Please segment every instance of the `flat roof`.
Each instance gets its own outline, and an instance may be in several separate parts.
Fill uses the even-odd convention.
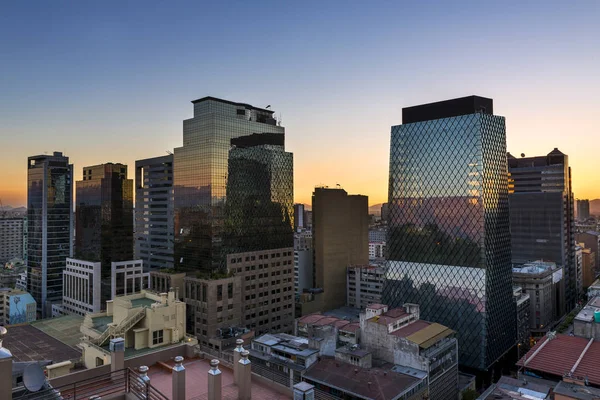
[[[578,385],[578,384],[561,381],[554,388],[554,392],[567,397],[572,398],[584,400],[594,400],[600,398],[600,389],[595,388],[588,386]]]
[[[93,327],[92,328],[100,333],[103,333],[108,328],[108,324],[109,324],[113,322],[113,316],[100,316],[96,317],[93,317],[92,320]]]
[[[307,380],[323,384],[336,389],[365,398],[377,400],[390,400],[395,398],[401,393],[420,382],[422,378],[418,378],[393,371],[393,364],[388,364],[387,367],[377,368],[361,368],[350,364],[337,361],[332,358],[322,358],[321,360],[313,364],[304,375]]]
[[[41,331],[78,350],[78,345],[82,336],[80,329],[81,324],[83,323],[84,317],[77,315],[68,315],[54,318],[39,320],[32,322],[31,325]]]
[[[194,104],[205,101],[216,101],[227,104],[243,107],[247,109],[251,109],[272,114],[274,113],[274,111],[266,109],[255,107],[249,104],[236,102],[231,101],[210,96],[205,96],[205,97],[195,100],[192,101],[193,105]]]
[[[15,362],[22,362],[41,361],[48,360],[56,362],[78,359],[81,357],[81,352],[51,336],[33,326],[28,324],[22,325],[14,325],[7,328],[7,334],[4,338],[2,346],[11,351]],[[76,337],[79,339],[80,335]]]
[[[132,307],[151,307],[151,305],[159,301],[155,300],[146,297],[135,299],[134,299],[130,300],[132,305]]]

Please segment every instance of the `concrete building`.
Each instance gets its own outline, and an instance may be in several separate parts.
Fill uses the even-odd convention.
[[[587,299],[588,301],[592,299],[593,297],[600,296],[600,279],[597,279],[588,287],[587,292]]]
[[[312,246],[312,232],[308,231],[295,233],[294,238],[294,287],[296,295],[301,294],[306,289],[312,288],[314,280],[314,271],[313,260],[314,256]]]
[[[581,247],[588,248],[595,255],[594,259],[595,267],[600,266],[600,233],[596,231],[586,231],[588,232],[576,233],[576,242],[580,244],[583,243],[585,244]]]
[[[385,278],[385,268],[372,266],[352,266],[347,268],[347,306],[357,308],[364,309],[370,304],[381,303],[382,290]]]
[[[378,260],[383,259],[385,258],[386,244],[385,242],[369,242],[369,260]]]
[[[573,333],[577,336],[589,339],[600,340],[600,297],[593,297],[588,302],[578,313],[574,320],[574,326]]]
[[[14,259],[26,260],[27,238],[27,218],[23,217],[3,218],[0,212],[0,268],[6,263]]]
[[[174,288],[177,298],[183,299],[184,293],[184,279],[186,275],[185,273],[177,272],[173,270],[164,269],[162,270],[150,270],[150,290],[157,292],[168,292]]]
[[[135,258],[143,260],[145,271],[151,271],[166,268],[173,268],[174,262],[174,228],[173,187],[173,155],[169,154],[164,156],[135,161]]]
[[[28,157],[28,182],[27,201],[28,223],[27,266],[28,270],[27,291],[35,298],[39,313],[42,317],[50,316],[51,312],[51,306],[53,302],[60,303],[62,299],[62,273],[65,268],[65,259],[73,256],[73,165],[69,163],[69,159],[60,152],[55,152],[51,155],[41,155]]]
[[[26,267],[22,259],[10,261],[3,265],[0,265],[0,288],[4,287],[11,288],[15,288],[17,281],[22,273],[26,273]]]
[[[548,400],[552,399],[551,393],[555,385],[552,381],[547,383],[540,379],[532,378],[528,377],[521,380],[512,378],[507,376],[502,376],[499,381],[493,384],[483,393],[478,398],[478,400],[515,400],[519,399],[538,400]]]
[[[314,275],[315,281],[314,287],[323,289],[320,308],[324,311],[344,306],[347,297],[346,288],[347,266],[368,264],[368,197],[360,195],[348,195],[344,189],[332,189],[324,187],[316,187],[312,197],[313,225]]]
[[[386,242],[387,238],[387,227],[385,226],[378,226],[378,227],[370,229],[369,228],[368,237],[369,242]]]
[[[577,279],[577,291],[580,297],[585,294],[583,283],[583,248],[580,244],[576,244],[575,249],[575,260]]]
[[[517,345],[521,346],[521,350],[525,350],[529,347],[530,337],[530,314],[531,310],[530,297],[529,293],[524,293],[521,287],[515,286],[513,289],[513,298],[514,300],[517,318],[516,322],[517,326],[516,330],[517,334]]]
[[[4,326],[27,323],[31,322],[36,320],[36,303],[32,296],[27,292],[15,289],[4,288],[0,288],[0,324]]]
[[[387,222],[387,221],[389,217],[389,207],[388,203],[383,203],[381,206],[381,220],[385,222]]]
[[[294,231],[297,232],[307,228],[305,221],[305,208],[304,204],[294,204]]]
[[[564,286],[564,309],[558,310],[561,316],[575,307],[578,298],[575,256],[575,242],[574,201],[571,185],[571,171],[567,156],[556,148],[545,156],[515,158],[508,152],[510,222],[512,257],[513,264],[521,264],[537,260],[544,260],[553,262],[563,268],[564,277],[560,284]]]
[[[577,204],[577,219],[580,221],[584,221],[590,218],[590,207],[589,200],[587,199],[578,199],[576,200]]]
[[[110,288],[111,298],[113,299],[118,296],[128,295],[141,292],[142,290],[150,288],[150,274],[144,271],[142,260],[126,260],[128,261],[111,262],[111,284]]]
[[[592,250],[591,248],[585,247],[585,243],[582,242],[577,244],[580,249],[581,261],[581,285],[583,290],[591,286],[596,278],[597,274],[596,254]]]
[[[86,315],[80,330],[85,339],[79,344],[83,351],[82,358],[87,369],[111,363],[112,359],[107,344],[111,337],[124,337],[124,348],[133,351],[139,351],[145,349],[156,349],[165,346],[183,342],[187,340],[186,335],[185,304],[177,299],[174,292],[155,294],[145,291],[136,294],[117,297],[107,302],[106,312],[100,313],[90,313]]]
[[[562,315],[559,310],[563,309],[561,305],[564,300],[563,287],[560,283],[562,279],[562,268],[551,262],[536,261],[513,268],[513,282],[515,286],[521,287],[523,292],[529,294],[530,298],[530,327],[532,335],[537,337],[542,336],[551,329],[553,325]]]
[[[63,288],[62,309],[65,314],[72,314],[85,315],[88,313],[95,313],[100,312],[102,308],[101,295],[101,262],[93,262],[68,258],[67,257],[65,270],[63,274]]]

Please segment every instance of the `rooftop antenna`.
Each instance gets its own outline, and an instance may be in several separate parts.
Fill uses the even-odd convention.
[[[41,389],[45,382],[45,376],[43,371],[39,364],[29,364],[24,370],[23,375],[23,383],[26,389],[30,392],[36,392]]]
[[[267,109],[268,109],[272,106],[270,105],[268,105],[264,108]]]
[[[173,154],[171,151],[167,150],[166,153],[170,155],[174,155]]]
[[[525,153],[521,153],[521,157],[524,158],[525,157]]]

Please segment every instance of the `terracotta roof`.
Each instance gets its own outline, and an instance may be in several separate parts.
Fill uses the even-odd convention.
[[[340,329],[349,324],[350,324],[350,322],[346,320],[337,320],[339,321],[335,321],[333,324],[336,328]]]
[[[517,364],[521,366],[527,359],[526,370],[533,370],[562,377],[566,373],[570,372],[573,367],[584,351],[589,342],[589,339],[579,337],[557,334],[555,338],[549,341],[547,335],[535,345]],[[596,385],[600,385],[600,370],[598,367],[598,360],[600,356],[600,342],[593,342],[583,356],[579,364],[573,374],[575,376],[586,376],[591,384]],[[533,355],[539,348],[540,350],[537,354]]]
[[[358,323],[350,323],[348,324],[339,329],[343,331],[350,332],[355,333],[355,332],[360,330],[360,324]]]
[[[337,321],[339,321],[339,319],[334,317],[327,317],[320,319],[312,324],[316,326],[332,325]]]
[[[386,305],[375,303],[376,304],[371,304],[367,306],[367,308],[374,309],[382,309],[386,307]]]
[[[304,375],[307,380],[323,384],[348,393],[375,400],[384,400],[393,399],[410,387],[418,382],[419,379],[403,374],[392,371],[390,368],[376,368],[364,369],[347,363],[339,362],[331,358],[325,358],[314,364]]]
[[[325,316],[321,314],[310,314],[300,318],[299,321],[301,323],[311,324],[323,318],[325,318]]]

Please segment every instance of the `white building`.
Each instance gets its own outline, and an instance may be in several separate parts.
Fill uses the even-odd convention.
[[[101,311],[101,262],[93,262],[82,260],[67,258],[66,263],[66,267],[63,273],[63,286],[62,313],[84,315],[87,313],[95,313]]]
[[[305,231],[294,234],[294,286],[296,294],[301,294],[304,289],[310,289],[313,285],[313,260],[312,237],[312,232],[308,231]]]
[[[0,266],[13,259],[26,259],[26,247],[27,219],[23,217],[16,217],[12,218],[0,218]]]
[[[385,258],[386,245],[386,241],[370,241],[369,244],[369,258],[370,260],[381,259]]]
[[[141,292],[144,289],[150,288],[150,274],[143,271],[143,260],[128,260],[130,261],[111,262],[111,298],[115,298],[117,296],[123,296]]]
[[[367,266],[352,266],[347,268],[347,305],[350,307],[365,309],[368,305],[381,302],[381,296],[385,275],[385,270],[383,267]]]

